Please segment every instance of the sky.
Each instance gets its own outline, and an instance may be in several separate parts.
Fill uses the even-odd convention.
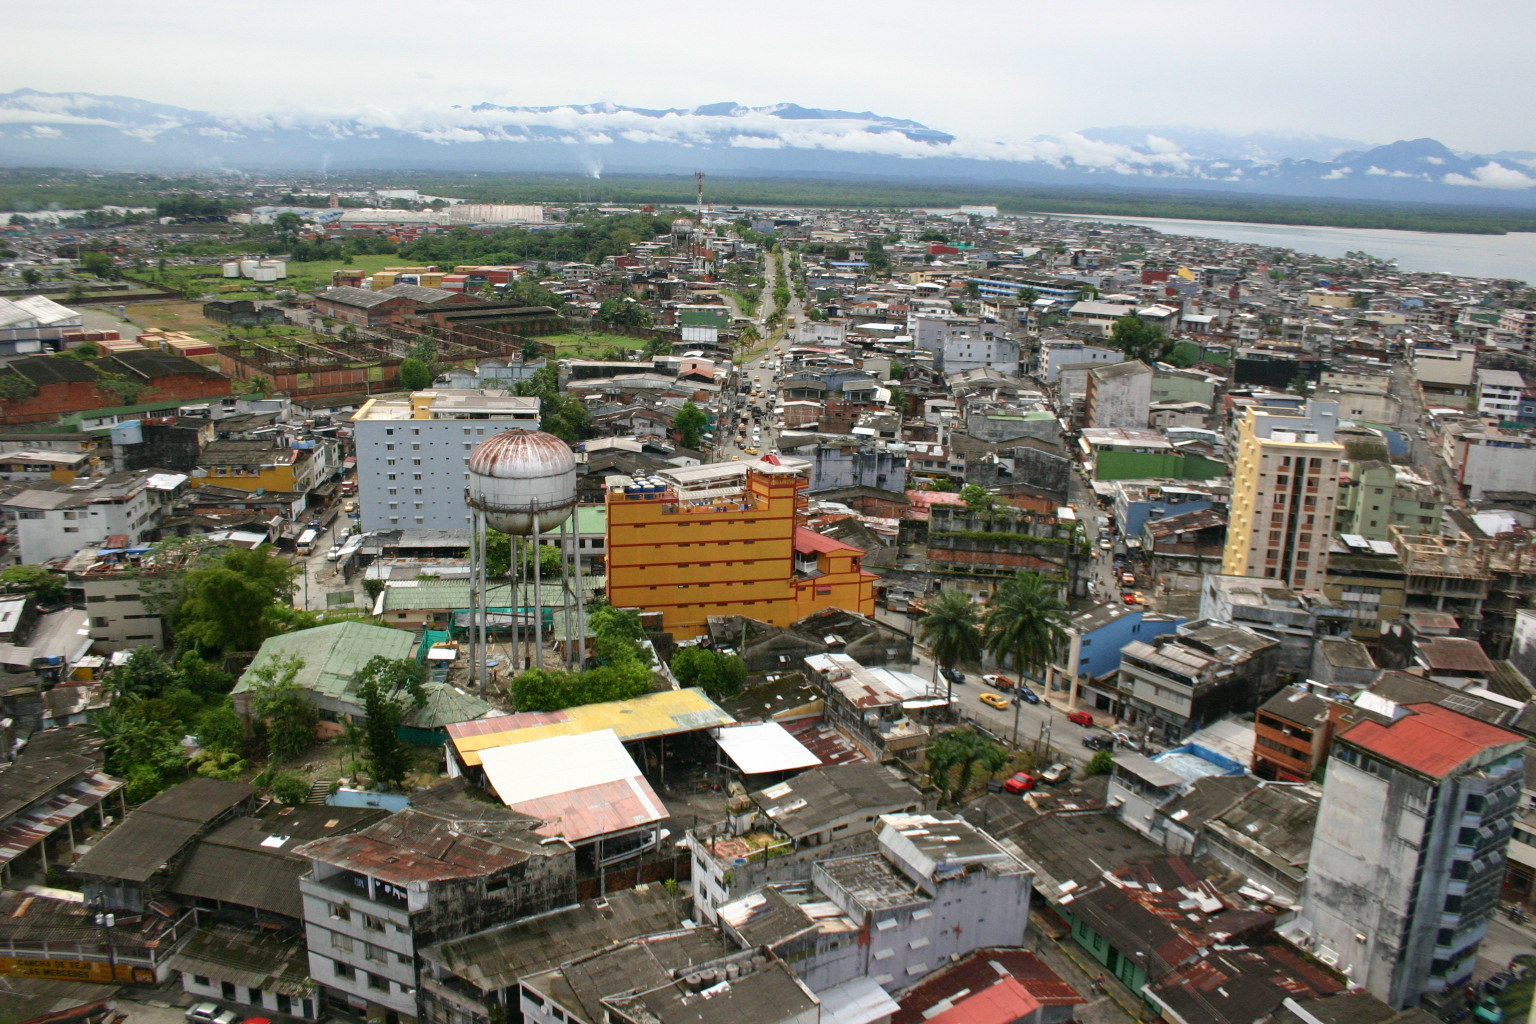
[[[1416,0],[1291,0],[1285,3],[1102,0],[1089,5],[1037,0],[723,3],[680,0],[517,3],[379,0],[354,6],[275,0],[252,5],[156,0],[141,4],[94,4],[69,17],[51,4],[0,0],[7,43],[0,93],[19,88],[113,94],[216,112],[399,113],[461,104],[548,105],[605,101],[632,106],[687,107],[726,100],[754,106],[783,102],[905,117],[966,138],[1012,142],[1106,126],[1189,126],[1226,131],[1336,136],[1372,144],[1429,136],[1461,151],[1536,150],[1536,121],[1525,114],[1525,101],[1536,92],[1536,63],[1527,58],[1536,31],[1536,3],[1481,0],[1457,4]]]

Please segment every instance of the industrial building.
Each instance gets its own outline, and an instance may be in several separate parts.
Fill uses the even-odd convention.
[[[837,607],[869,615],[874,611],[873,575],[861,569],[862,550],[802,527],[807,480],[801,467],[781,464],[772,456],[747,465],[728,463],[672,469],[650,478],[612,477],[607,486],[608,529],[606,541],[609,601],[616,607],[634,607],[662,614],[662,628],[681,639],[705,633],[710,615],[742,615],[782,627],[823,608]]]

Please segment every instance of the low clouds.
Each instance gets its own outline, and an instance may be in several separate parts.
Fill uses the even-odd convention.
[[[1508,190],[1519,190],[1536,186],[1536,180],[1517,170],[1505,166],[1497,162],[1490,162],[1475,169],[1470,176],[1455,173],[1447,174],[1442,180],[1444,184],[1456,186],[1472,186]]]

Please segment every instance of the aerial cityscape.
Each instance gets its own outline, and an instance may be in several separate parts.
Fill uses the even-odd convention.
[[[283,0],[235,32],[232,15],[165,0],[161,28],[105,11],[64,34],[56,11],[8,10],[19,54],[0,74],[0,1024],[1536,1024],[1536,518],[1536,142],[1525,123],[1488,114],[1533,85],[1525,52],[1536,13],[1407,5],[1393,17],[1304,0],[1280,14],[1186,0],[1162,14],[1110,0],[1097,39],[1080,10],[974,3],[947,30],[915,4],[723,9],[701,23],[682,4],[504,12],[384,5],[331,27]]]

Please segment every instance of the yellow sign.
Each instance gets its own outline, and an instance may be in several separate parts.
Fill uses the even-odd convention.
[[[0,974],[102,983],[126,983],[155,984],[154,971],[123,964],[110,965],[106,962],[57,959],[44,959],[9,957],[0,957]]]

